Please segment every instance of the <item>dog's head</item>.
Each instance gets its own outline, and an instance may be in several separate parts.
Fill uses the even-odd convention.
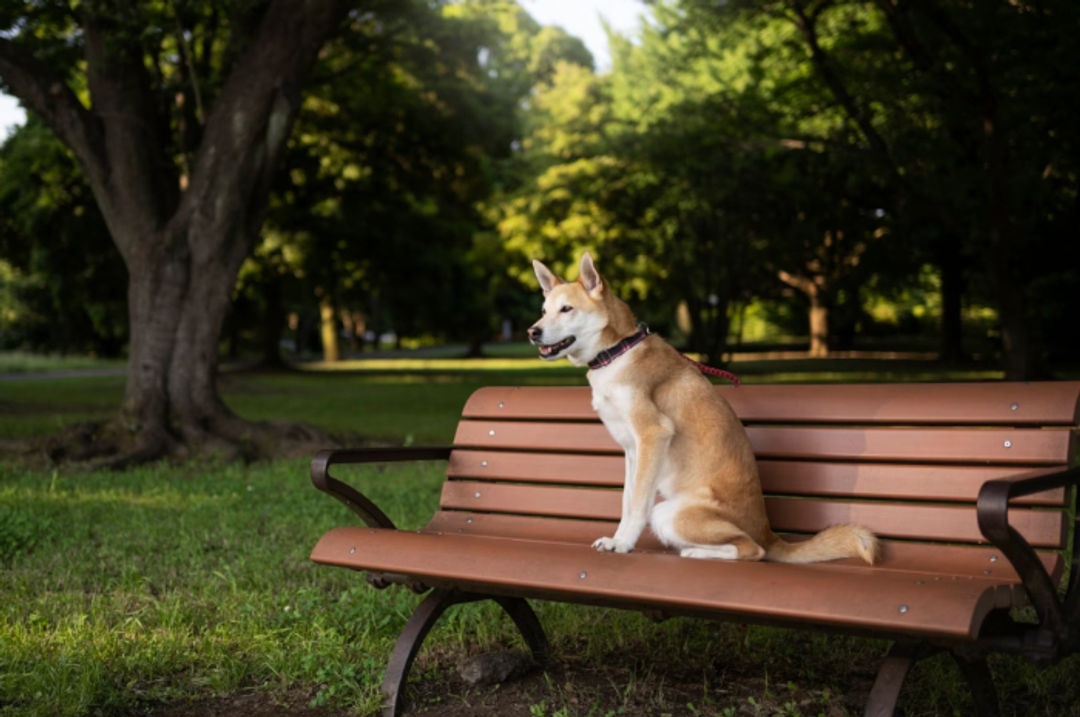
[[[529,340],[539,348],[540,357],[548,361],[566,357],[573,365],[584,366],[605,347],[604,335],[612,320],[608,299],[610,294],[603,279],[597,271],[590,255],[586,252],[581,259],[577,282],[565,282],[539,261],[534,260],[533,267],[544,295],[542,316],[528,331]]]

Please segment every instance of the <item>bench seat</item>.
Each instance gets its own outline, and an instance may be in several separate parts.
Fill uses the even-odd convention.
[[[667,552],[636,551],[627,555],[599,553],[586,544],[433,532],[414,532],[348,527],[332,530],[321,539],[311,555],[317,562],[378,572],[405,574],[433,587],[452,587],[468,591],[640,609],[654,609],[676,614],[738,617],[791,624],[816,624],[881,634],[970,639],[976,635],[982,620],[994,609],[1028,604],[1014,576],[959,575],[947,572],[860,567],[850,560],[808,565],[688,560]]]

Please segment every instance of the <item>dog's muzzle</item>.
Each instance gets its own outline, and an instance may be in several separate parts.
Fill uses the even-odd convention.
[[[538,347],[539,353],[541,358],[550,360],[556,358],[576,341],[576,337],[571,336],[552,344],[546,344],[542,343],[543,329],[535,326],[529,329],[528,334],[530,341]]]

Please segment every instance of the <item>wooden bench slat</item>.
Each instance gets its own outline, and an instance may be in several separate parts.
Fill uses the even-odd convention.
[[[762,460],[757,464],[765,492],[798,495],[842,496],[903,500],[948,501],[974,502],[983,483],[988,480],[1003,478],[1017,473],[1016,467],[939,465],[811,462]],[[1064,487],[1015,500],[1017,504],[1061,507],[1065,505],[1066,493]],[[1065,466],[1055,466],[1047,470],[1055,470]]]
[[[373,571],[411,575],[434,585],[442,581],[466,590],[473,586],[487,593],[523,594],[533,597],[665,609],[681,612],[759,616],[774,620],[831,625],[895,633],[973,638],[986,615],[994,608],[1014,605],[1022,601],[1018,591],[1006,581],[991,577],[934,581],[935,575],[833,564],[797,565],[756,562],[699,561],[661,554],[602,554],[585,546],[449,534],[430,534],[363,528],[337,528],[323,535],[310,556],[316,562]]]
[[[774,385],[716,386],[744,422],[773,422],[1016,425],[1074,425],[1080,421],[1080,381],[1067,382],[1005,383],[988,382],[932,384]],[[467,402],[462,415],[473,418],[589,420],[595,418],[588,387],[488,387],[475,392]]]
[[[437,512],[425,530],[497,537],[590,545],[599,537],[613,534],[616,522],[466,512],[450,510]],[[878,568],[958,575],[984,576],[988,574],[1010,580],[1018,577],[1008,561],[996,549],[988,547],[922,543],[881,540],[882,553]],[[1039,558],[1056,582],[1064,565],[1060,552],[1039,551]],[[666,550],[648,528],[635,550],[648,551]],[[843,561],[852,565],[862,565],[857,559]]]
[[[986,543],[978,527],[975,509],[969,507],[897,503],[827,501],[804,499],[767,498],[766,502],[771,525],[779,531],[816,532],[830,525],[841,523],[852,523],[864,526],[882,537],[936,541]],[[1010,511],[1011,525],[1035,547],[1061,548],[1066,524],[1065,515],[1059,511],[1016,509]]]
[[[1066,429],[1050,430],[1023,428],[994,429],[966,428],[862,428],[751,426],[746,430],[758,458],[843,459],[870,461],[907,461],[998,464],[1037,466],[1060,464],[1068,460],[1070,431]],[[573,452],[622,453],[601,423],[464,420],[458,426],[453,443],[458,447]]]
[[[818,462],[760,460],[758,465],[764,491],[768,493],[820,496],[846,496],[888,499],[974,502],[983,481],[1009,476],[1017,472],[1015,467]],[[624,458],[620,455],[591,455],[493,451],[458,449],[451,456],[447,471],[448,477],[614,487],[621,487],[624,479]],[[1018,504],[1064,506],[1065,489],[1057,489],[1018,500]]]
[[[946,506],[921,503],[896,503],[786,498],[771,497],[766,499],[770,523],[775,531],[816,532],[836,523],[857,523],[883,537],[950,542],[983,542],[973,506]],[[621,509],[621,490],[599,488],[575,488],[466,481],[447,481],[443,486],[441,508],[478,512],[491,512],[598,520],[618,520]],[[1062,512],[1019,508],[1010,512],[1013,525],[1033,546],[1060,548],[1066,523]]]

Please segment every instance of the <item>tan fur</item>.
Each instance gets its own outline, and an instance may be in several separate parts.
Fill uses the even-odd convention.
[[[787,543],[770,530],[753,451],[740,421],[711,383],[660,336],[652,335],[607,366],[589,370],[587,375],[593,394],[593,404],[605,426],[627,455],[622,515],[614,536],[599,538],[593,546],[602,551],[630,552],[647,524],[665,544],[679,549],[683,556],[753,560],[762,559],[800,563],[858,556],[872,565],[878,554],[877,538],[866,529],[851,525],[834,525],[806,541]],[[613,295],[594,267],[590,255],[583,255],[578,280],[568,284],[537,261],[533,265],[545,295],[543,316],[530,330],[530,339],[542,349],[542,358],[567,358],[572,364],[584,366],[600,352],[637,331],[637,323],[629,306]]]

